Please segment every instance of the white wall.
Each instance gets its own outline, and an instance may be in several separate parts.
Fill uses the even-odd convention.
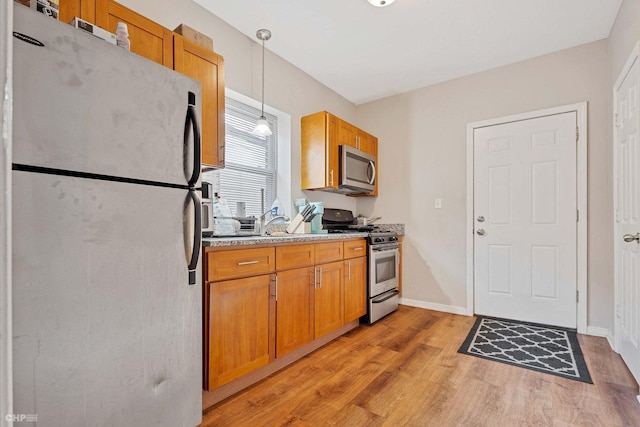
[[[484,72],[358,106],[356,123],[379,138],[380,176],[380,196],[375,200],[360,200],[358,206],[360,212],[383,217],[385,222],[405,222],[407,233],[403,250],[404,257],[403,298],[458,307],[466,307],[466,123],[551,107],[588,101],[589,253],[588,257],[589,325],[610,327],[612,320],[613,288],[612,279],[611,200],[611,155],[608,122],[609,91],[606,41],[599,41]],[[434,209],[434,198],[442,198],[442,209]]]
[[[355,117],[356,107],[351,103],[294,66],[268,50],[269,42],[267,42],[265,61],[265,104],[287,113],[291,115],[291,143],[292,199],[306,197],[312,201],[323,201],[327,207],[345,208],[355,211],[357,200],[345,196],[322,192],[300,191],[300,118],[318,111],[326,110],[350,122]],[[259,100],[261,96],[261,46],[256,39],[247,37],[234,28],[192,1],[178,0],[118,0],[124,5],[170,29],[174,28],[183,23],[213,38],[214,50],[225,58],[225,79],[226,87],[255,99]],[[279,35],[274,32],[272,39]]]

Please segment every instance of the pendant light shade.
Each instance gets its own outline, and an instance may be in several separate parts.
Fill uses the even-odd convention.
[[[381,7],[388,6],[394,2],[396,0],[367,0],[370,4],[377,7]]]
[[[268,136],[272,134],[272,132],[264,114],[264,68],[265,46],[265,41],[271,39],[271,32],[266,29],[259,29],[256,34],[257,38],[262,41],[262,101],[261,116],[256,123],[256,126],[252,132],[253,133],[260,136]]]
[[[268,123],[265,117],[266,116],[261,116],[256,123],[256,125],[252,133],[262,136],[267,136],[272,135],[272,132]]]

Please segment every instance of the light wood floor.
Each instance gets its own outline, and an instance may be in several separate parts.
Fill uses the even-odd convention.
[[[404,306],[400,306],[399,310],[370,327],[361,326],[250,388],[218,404],[205,413],[202,426],[512,426],[640,426],[640,405],[635,398],[639,388],[619,356],[612,352],[606,339],[579,335],[579,339],[594,383],[588,384],[456,353],[476,318],[448,314]]]

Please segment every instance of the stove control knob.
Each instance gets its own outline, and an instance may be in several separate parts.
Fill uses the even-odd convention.
[[[394,242],[398,240],[398,238],[399,237],[393,236],[388,239],[393,242]]]
[[[384,238],[380,237],[376,237],[374,240],[375,243],[380,243],[384,242]]]

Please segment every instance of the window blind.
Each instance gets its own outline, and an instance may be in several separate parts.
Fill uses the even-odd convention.
[[[259,136],[251,133],[261,114],[260,110],[226,97],[225,130],[225,169],[204,173],[204,180],[212,182],[217,187],[215,183],[219,182],[219,195],[226,200],[234,215],[237,215],[236,208],[236,203],[241,201],[246,203],[246,216],[257,215],[261,214],[260,190],[264,188],[265,198],[265,209],[269,209],[276,198],[277,190],[277,117],[267,113],[264,114],[273,132],[271,136]]]

